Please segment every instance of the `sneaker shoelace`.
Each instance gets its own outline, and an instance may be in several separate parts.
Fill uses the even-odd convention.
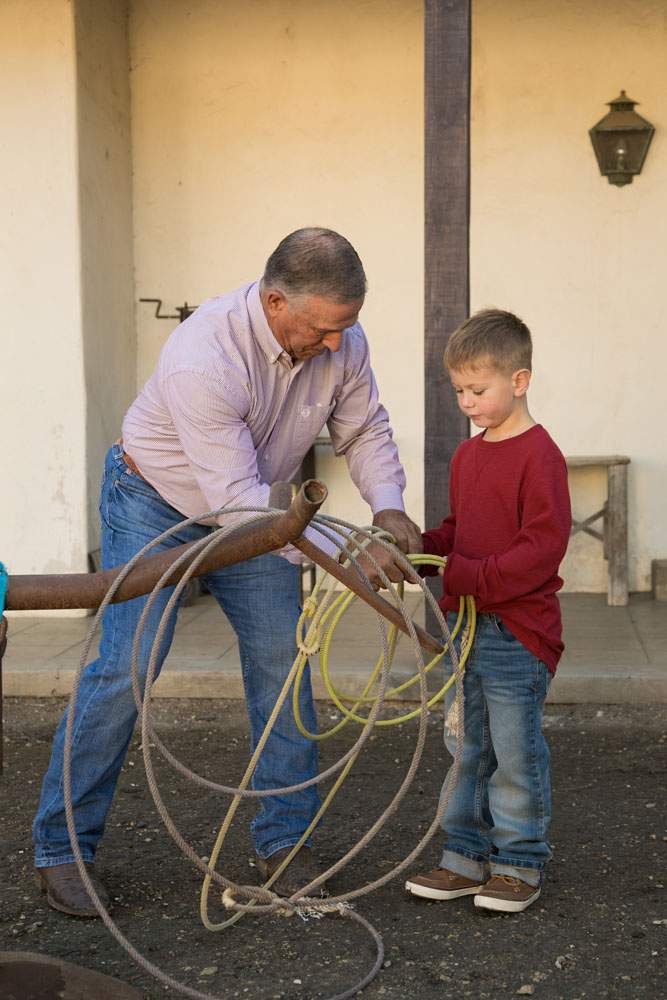
[[[493,877],[501,880],[507,884],[510,888],[518,889],[521,884],[521,880],[516,877],[511,876],[503,874],[499,874]]]

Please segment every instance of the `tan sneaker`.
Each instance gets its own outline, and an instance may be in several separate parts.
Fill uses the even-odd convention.
[[[484,886],[483,882],[467,878],[446,868],[438,868],[423,876],[417,876],[405,882],[405,888],[411,893],[424,898],[442,900],[446,900],[476,893]]]
[[[475,905],[487,909],[505,912],[518,912],[524,910],[540,896],[541,890],[540,886],[535,887],[515,877],[499,874],[492,877],[475,897]]]

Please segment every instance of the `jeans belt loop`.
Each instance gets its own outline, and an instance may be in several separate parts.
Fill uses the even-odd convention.
[[[134,461],[128,454],[123,447],[122,435],[115,443],[123,449],[123,458],[126,465],[141,479],[145,482],[148,482],[138,469]]]

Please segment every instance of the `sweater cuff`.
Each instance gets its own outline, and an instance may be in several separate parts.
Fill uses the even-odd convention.
[[[433,555],[438,555],[439,553],[436,544],[428,532],[422,532],[422,538],[424,554]]]
[[[452,596],[473,595],[477,593],[477,576],[479,560],[472,560],[452,552],[447,558],[443,580],[444,591]]]

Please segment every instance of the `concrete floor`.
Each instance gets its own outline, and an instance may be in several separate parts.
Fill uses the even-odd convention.
[[[632,594],[628,607],[608,607],[603,594],[561,594],[566,650],[549,693],[550,702],[618,704],[667,702],[667,602],[654,601],[650,594]],[[180,611],[174,644],[153,693],[157,697],[242,697],[242,684],[235,635],[212,597],[208,593]],[[8,644],[3,663],[3,688],[5,696],[69,695],[92,617],[41,617],[9,612]],[[381,641],[375,613],[360,601],[355,601],[337,626],[330,654],[330,672],[337,689],[354,696],[361,692],[380,655]],[[408,637],[398,644],[391,671],[391,683],[401,683],[415,673],[415,654]],[[422,593],[410,589],[405,601],[416,620],[423,623]],[[329,697],[318,667],[318,656],[310,657],[316,698]],[[439,681],[437,666],[429,677],[429,692],[438,691]],[[419,700],[417,683],[401,697]]]

